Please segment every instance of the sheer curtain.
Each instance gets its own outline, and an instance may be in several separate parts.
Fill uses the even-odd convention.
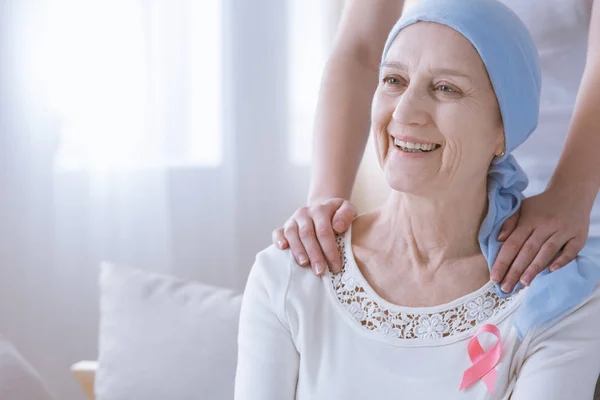
[[[305,201],[308,181],[309,142],[319,77],[335,27],[341,1],[295,0],[279,1],[263,0],[0,0],[0,188],[0,332],[11,339],[46,380],[59,399],[82,399],[67,367],[76,360],[95,359],[98,321],[98,262],[110,260],[241,290],[256,253],[270,244],[270,232]],[[312,73],[306,74],[291,60],[303,53]],[[311,31],[319,47],[298,33]]]

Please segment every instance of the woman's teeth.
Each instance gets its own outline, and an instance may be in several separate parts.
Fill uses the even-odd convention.
[[[432,143],[418,143],[408,142],[396,139],[394,139],[394,144],[398,147],[405,152],[429,152],[437,148],[439,145]]]

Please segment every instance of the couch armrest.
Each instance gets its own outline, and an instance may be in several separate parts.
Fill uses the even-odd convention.
[[[76,363],[71,366],[71,370],[73,374],[82,388],[86,395],[89,400],[95,400],[94,389],[94,382],[97,365],[97,361],[81,361]]]

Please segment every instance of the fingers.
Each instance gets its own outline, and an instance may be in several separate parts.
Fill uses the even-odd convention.
[[[529,236],[522,245],[519,250],[502,281],[501,287],[504,292],[509,293],[513,291],[518,280],[524,286],[529,285],[538,274],[545,269],[548,265],[552,264],[550,269],[552,272],[559,268],[563,267],[574,259],[583,247],[579,240],[566,237],[558,232],[548,237],[548,233],[544,234],[538,230]],[[501,268],[505,268],[506,264],[524,236],[520,234],[518,229],[507,240],[500,252],[501,254],[504,248],[510,245],[500,261],[500,255],[496,261]],[[512,240],[516,233],[519,235],[514,241]]]
[[[332,272],[337,273],[341,271],[341,257],[336,242],[336,237],[331,222],[330,214],[325,210],[321,209],[315,211],[313,221],[315,226],[316,238],[320,247],[320,249],[324,255],[326,263],[331,266]],[[309,258],[313,264],[315,262],[309,250]]]
[[[313,219],[307,215],[299,215],[296,219],[300,239],[308,255],[309,261],[313,270],[316,275],[321,275],[325,270],[327,264],[326,263],[325,256],[317,239],[315,227]],[[321,225],[321,230],[320,234],[323,235],[328,230]],[[333,235],[332,230],[331,233]]]
[[[508,237],[502,246],[491,271],[491,280],[495,282],[502,282],[502,290],[508,293],[512,290],[507,282],[504,282],[506,274],[522,247],[533,231],[531,228],[516,228],[513,233]]]
[[[584,246],[580,240],[576,239],[572,239],[567,242],[564,248],[560,253],[560,254],[552,264],[549,271],[553,272],[569,263],[574,259],[575,259]]]
[[[520,281],[524,285],[528,285],[535,276],[544,269],[554,259],[562,244],[558,245],[559,237],[552,231],[548,232],[537,228],[531,235],[523,245],[505,277],[502,286],[505,292],[512,292],[516,283]]]
[[[317,240],[317,235],[312,215],[314,214],[319,221],[318,229],[320,235],[326,240],[329,235],[335,246],[335,239],[330,221],[334,210],[331,210],[329,215],[325,214],[323,209],[313,214],[313,207],[302,207],[294,213],[292,217],[287,221],[283,228],[284,238],[289,245],[291,251],[297,263],[301,266],[311,266],[315,275],[321,275],[325,270],[326,264],[323,252]],[[275,230],[273,235],[275,240],[278,230]]]
[[[529,285],[534,278],[550,264],[550,271],[553,272],[571,262],[579,253],[584,248],[578,239],[574,238],[570,239],[561,236],[557,233],[547,240],[542,247],[540,251],[529,267],[524,272],[520,280],[523,285]]]
[[[321,203],[301,208],[295,212],[282,228],[275,229],[272,233],[272,242],[281,249],[289,247],[297,263],[302,266],[310,265],[316,275],[322,275],[329,264],[333,273],[341,272],[341,257],[336,242],[335,233],[333,227],[333,220],[342,224],[340,233],[348,229],[357,212],[355,206],[348,201],[340,198],[334,198]]]
[[[297,263],[302,266],[306,266],[310,263],[305,249],[300,238],[298,229],[298,225],[294,219],[290,218],[284,226],[284,233],[288,243],[291,251]]]
[[[505,221],[499,233],[498,240],[502,242],[506,240],[513,232],[517,227],[520,216],[520,208],[512,216]]]
[[[283,227],[275,229],[272,233],[272,240],[273,244],[277,246],[278,248],[282,250],[287,249],[289,245],[286,239],[285,240],[284,229]]]
[[[350,227],[352,220],[356,217],[357,213],[357,209],[353,204],[348,201],[344,201],[340,207],[338,208],[333,217],[333,227],[337,233],[342,233],[346,231]]]

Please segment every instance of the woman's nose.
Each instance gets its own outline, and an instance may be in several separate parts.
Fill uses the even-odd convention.
[[[397,123],[404,125],[425,125],[428,120],[427,103],[426,94],[422,93],[415,88],[409,86],[402,95],[398,97],[398,101],[394,110],[392,117]]]

